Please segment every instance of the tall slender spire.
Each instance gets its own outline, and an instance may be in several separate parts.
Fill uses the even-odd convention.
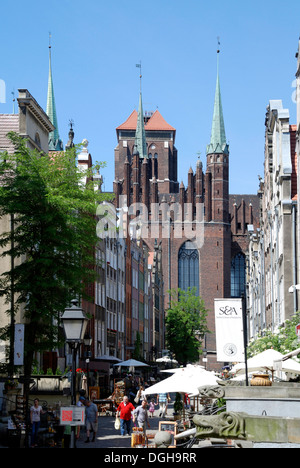
[[[218,48],[217,55],[217,79],[215,97],[213,119],[211,137],[210,143],[207,147],[207,154],[225,153],[229,153],[229,150],[226,139],[225,127],[224,120],[222,104],[221,95],[219,75],[219,57],[220,51]]]
[[[49,69],[48,88],[47,103],[47,107],[46,112],[51,122],[55,126],[55,130],[49,134],[49,150],[56,151],[63,151],[63,144],[59,137],[58,124],[57,119],[56,106],[55,102],[53,81],[52,74],[51,51],[51,34],[49,34]]]
[[[136,65],[140,70],[140,89],[139,104],[137,124],[135,138],[135,145],[141,159],[148,158],[146,139],[145,127],[144,122],[144,117],[142,101],[142,87],[141,83],[142,77],[141,67],[141,63]]]

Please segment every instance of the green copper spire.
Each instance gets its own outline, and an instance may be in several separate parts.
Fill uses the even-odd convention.
[[[46,112],[51,122],[55,126],[55,130],[49,134],[49,151],[63,151],[63,146],[62,142],[59,137],[58,125],[57,118],[54,91],[52,74],[51,59],[51,43],[49,46],[49,72],[48,87],[47,104],[47,108]]]
[[[147,146],[146,141],[146,136],[144,122],[144,117],[142,101],[142,87],[141,82],[142,76],[141,67],[141,63],[137,65],[136,66],[141,69],[140,70],[140,91],[139,104],[137,124],[135,138],[135,145],[141,159],[148,158]]]
[[[215,98],[214,107],[213,121],[212,126],[211,139],[210,143],[207,147],[207,154],[225,153],[228,154],[229,150],[226,140],[225,128],[224,121],[222,104],[221,95],[219,75],[219,59],[218,61],[217,78]]]
[[[140,158],[143,159],[148,157],[147,151],[146,138],[144,122],[144,116],[142,102],[142,95],[140,92],[138,115],[136,133],[135,138],[135,142],[136,148],[139,153]]]

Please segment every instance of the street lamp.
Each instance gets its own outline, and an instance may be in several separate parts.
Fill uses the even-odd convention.
[[[62,321],[65,333],[66,340],[73,348],[78,346],[84,339],[86,329],[88,323],[88,319],[82,309],[78,307],[78,301],[75,299],[71,301],[73,307],[66,308],[62,317]]]
[[[88,323],[88,319],[82,309],[78,307],[78,302],[76,299],[71,301],[72,305],[70,308],[66,308],[63,315],[61,319],[64,329],[66,340],[72,350],[72,377],[71,396],[72,400],[71,403],[74,407],[76,404],[76,359],[77,349],[84,339],[86,329]],[[72,426],[71,439],[70,448],[75,448],[75,426]]]
[[[89,391],[89,366],[91,354],[92,338],[90,335],[85,335],[84,340],[84,344],[85,346],[88,350],[85,357],[86,357],[87,373],[87,390],[88,398],[90,398]]]
[[[197,341],[202,342],[202,341],[204,337],[204,333],[200,330],[195,330],[194,333],[194,335],[197,340]]]

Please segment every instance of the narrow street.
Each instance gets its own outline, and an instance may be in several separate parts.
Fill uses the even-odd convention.
[[[80,438],[76,444],[78,448],[131,448],[131,437],[127,435],[125,436],[121,436],[119,431],[115,430],[114,425],[115,417],[107,416],[99,416],[98,421],[98,432],[94,442],[85,443],[86,439],[86,433],[85,428],[82,428]],[[149,418],[150,428],[146,432],[154,432],[158,431],[159,421],[163,419],[158,417],[158,410],[156,410],[153,418]],[[167,412],[171,415],[173,411],[170,405]],[[90,440],[93,438],[90,436]]]
[[[84,449],[90,448],[115,449],[123,448],[126,449],[131,449],[131,437],[127,435],[123,436],[120,435],[120,431],[116,431],[114,427],[115,418],[110,416],[99,416],[98,421],[98,432],[94,442],[85,443],[86,439],[86,433],[85,428],[82,428],[80,438],[76,443],[77,448]],[[287,448],[300,448],[299,444],[291,444],[261,443],[257,443],[252,446],[255,449],[276,448],[274,449]],[[158,417],[159,412],[156,410],[153,418],[149,418],[150,428],[146,431],[149,433],[158,431],[159,423],[163,419]],[[168,409],[168,413],[170,416],[173,412],[173,406],[172,402]],[[168,420],[168,417],[163,420]],[[91,435],[90,440],[93,439]]]
[[[140,463],[203,463],[205,456],[201,449],[300,448],[300,0],[219,1],[127,1],[81,0],[41,2],[15,0],[1,3],[0,136],[0,448],[29,449],[99,448],[96,461],[134,466]]]

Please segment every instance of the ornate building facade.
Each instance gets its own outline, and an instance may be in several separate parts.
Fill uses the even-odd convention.
[[[202,162],[198,159],[195,169],[189,168],[187,188],[178,179],[178,153],[175,146],[176,130],[162,116],[159,111],[143,113],[142,96],[140,92],[138,112],[133,111],[126,121],[116,128],[118,143],[115,152],[115,175],[114,190],[117,208],[121,211],[125,206],[128,216],[129,232],[135,229],[152,252],[156,242],[160,242],[162,250],[162,266],[164,281],[164,306],[167,311],[170,297],[168,290],[195,288],[197,294],[201,295],[208,311],[208,327],[212,333],[205,336],[204,349],[210,366],[216,367],[216,355],[214,305],[214,298],[227,298],[245,293],[246,271],[245,256],[248,244],[248,225],[258,225],[258,196],[229,195],[229,148],[226,138],[219,78],[218,74],[216,88],[211,139],[206,152],[206,170],[204,171]],[[232,277],[236,288],[232,291]]]
[[[290,125],[289,110],[283,107],[282,100],[271,100],[267,108],[265,126],[265,146],[264,179],[260,183],[259,195],[260,199],[260,226],[250,234],[249,257],[248,303],[249,319],[249,336],[253,339],[257,338],[258,334],[267,329],[277,333],[279,327],[298,310],[298,292],[292,285],[297,285],[299,263],[297,253],[297,178],[296,125]]]

